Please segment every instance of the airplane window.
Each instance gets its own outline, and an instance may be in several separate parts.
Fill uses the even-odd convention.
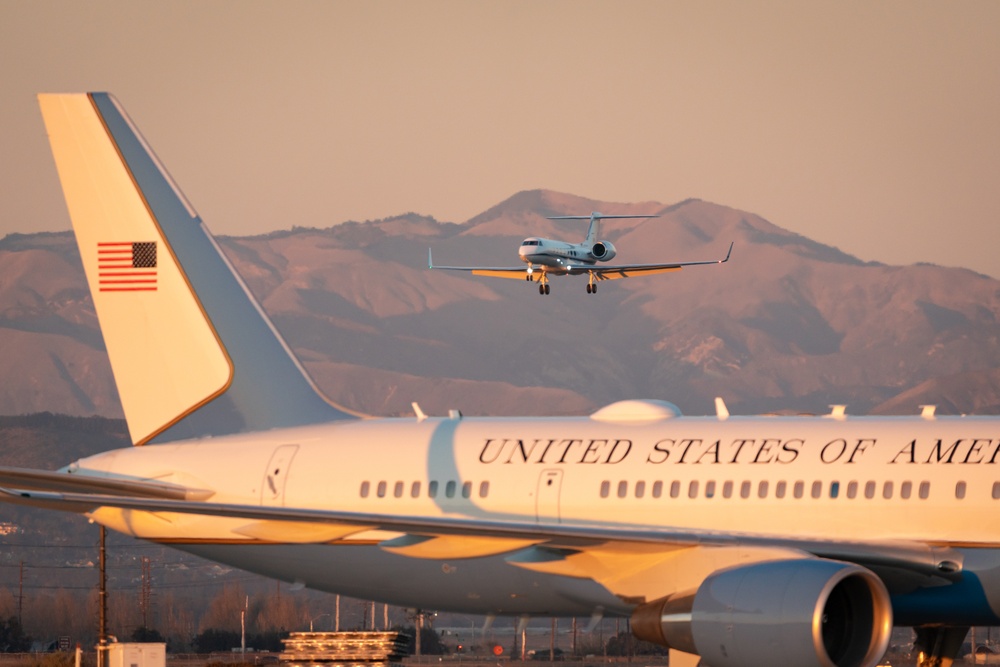
[[[600,489],[600,498],[607,498],[610,493],[610,481],[602,481]]]
[[[655,498],[661,498],[663,485],[662,481],[657,481],[653,483],[652,492],[652,496]]]
[[[839,488],[840,486],[838,481],[832,481],[830,487],[830,498],[837,498],[839,494]]]
[[[627,481],[620,481],[618,485],[617,494],[619,498],[625,498],[627,495],[627,489],[628,485]]]
[[[489,490],[489,481],[484,481],[480,483],[479,490],[479,497],[484,498],[488,496]]]
[[[785,497],[786,493],[787,483],[784,481],[780,481],[776,483],[775,492],[775,497],[780,499]]]
[[[906,481],[901,484],[900,489],[900,497],[903,499],[909,499],[911,496],[912,488],[912,484],[910,481]]]
[[[822,493],[822,482],[818,481],[814,481],[811,490],[811,494],[812,498],[817,499],[821,497]]]
[[[644,496],[645,486],[645,481],[638,481],[635,485],[635,498],[641,498]]]
[[[747,481],[743,481],[741,485],[740,497],[745,499],[750,497],[751,487],[751,482]]]
[[[796,481],[793,487],[793,494],[794,498],[799,499],[803,498],[804,490],[804,482],[800,480],[801,481]]]
[[[871,499],[874,497],[876,484],[874,481],[868,481],[865,486],[865,492],[864,494],[866,499]]]
[[[370,482],[364,481],[361,485],[360,492],[360,496],[363,498],[367,498],[370,492]]]
[[[472,482],[466,481],[462,487],[462,498],[470,498],[471,496]]]
[[[1000,482],[994,482],[992,489],[992,499],[1000,499]]]
[[[428,497],[433,498],[437,497],[438,487],[438,481],[430,481],[428,485]]]
[[[925,481],[920,483],[919,490],[919,499],[926,499],[929,497],[929,493],[930,485],[928,481]]]
[[[680,491],[680,482],[675,480],[671,483],[670,492],[670,498],[678,498]]]
[[[688,494],[689,498],[697,498],[698,492],[699,484],[697,480],[692,480],[689,485]]]
[[[857,497],[858,487],[858,481],[852,481],[848,483],[847,492],[847,496],[849,499],[853,499]]]
[[[386,496],[387,488],[387,483],[384,481],[380,481],[377,486],[377,497],[382,498]]]
[[[455,496],[456,488],[456,481],[447,481],[445,489],[445,494],[447,498],[452,498]]]
[[[733,489],[733,483],[730,479],[723,483],[723,497],[728,499],[732,497]]]
[[[707,481],[705,487],[705,498],[713,498],[715,495],[716,481]]]
[[[421,489],[421,484],[418,480],[412,483],[411,492],[411,498],[419,498]]]
[[[956,483],[955,492],[955,497],[958,499],[964,499],[966,494],[966,482],[961,481]]]
[[[763,499],[767,497],[768,493],[769,485],[768,481],[764,480],[759,482],[758,491],[758,497]]]
[[[892,498],[893,492],[893,481],[886,481],[883,486],[883,498],[888,499]]]
[[[397,481],[394,486],[394,497],[398,498],[402,497],[404,489],[404,483],[401,481]]]

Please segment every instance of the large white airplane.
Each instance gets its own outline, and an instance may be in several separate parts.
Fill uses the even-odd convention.
[[[617,248],[609,241],[599,239],[601,219],[616,219],[657,218],[657,215],[609,215],[593,212],[588,216],[549,216],[549,220],[589,220],[590,224],[585,240],[579,244],[538,237],[530,237],[523,240],[517,253],[524,265],[507,267],[465,266],[434,266],[430,249],[428,253],[428,268],[470,272],[474,275],[538,282],[539,294],[546,295],[550,293],[549,275],[588,275],[587,294],[596,294],[598,283],[602,281],[676,271],[686,266],[720,264],[729,261],[732,249],[732,242],[726,256],[720,260],[709,260],[648,264],[603,265],[598,263],[608,261],[617,256]]]
[[[90,456],[52,472],[7,468],[0,470],[5,500],[84,514],[105,527],[288,582],[407,607],[493,615],[629,617],[634,635],[671,647],[672,665],[700,663],[714,667],[776,665],[870,667],[885,653],[893,624],[916,627],[921,665],[950,665],[969,626],[1000,624],[1000,523],[1000,417],[936,417],[931,408],[914,417],[852,417],[839,408],[824,417],[731,417],[720,400],[714,416],[684,417],[670,402],[625,400],[582,417],[428,417],[415,405],[415,418],[362,419],[324,400],[212,237],[113,96],[96,94],[40,95],[41,107],[134,447]]]

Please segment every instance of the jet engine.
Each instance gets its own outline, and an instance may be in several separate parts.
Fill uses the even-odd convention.
[[[804,559],[765,562],[721,570],[710,575],[695,591],[672,596],[639,606],[632,614],[632,632],[639,638],[700,656],[703,663],[715,667],[752,667],[766,664],[827,667],[874,667],[887,648],[892,627],[892,612],[888,592],[879,578],[871,571],[854,564],[821,559]]]
[[[594,259],[605,261],[610,260],[615,257],[617,253],[616,249],[612,243],[608,241],[598,241],[591,247],[591,254]]]

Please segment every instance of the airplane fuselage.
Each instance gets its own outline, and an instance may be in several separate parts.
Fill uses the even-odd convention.
[[[947,563],[961,572],[960,582],[893,596],[897,624],[937,617],[955,622],[956,607],[970,624],[1000,624],[1000,527],[989,519],[1000,503],[1000,424],[996,418],[704,418],[682,417],[633,422],[590,418],[366,420],[113,451],[78,461],[75,474],[108,474],[153,479],[216,491],[211,502],[339,510],[397,516],[461,517],[486,521],[589,526],[604,525],[698,530],[706,526],[731,538],[713,546],[753,550],[758,537],[825,542],[929,543],[939,547]],[[572,575],[572,555],[563,566],[539,566],[537,545],[500,541],[485,544],[422,542],[402,533],[355,529],[297,533],[287,525],[242,519],[142,512],[104,507],[92,517],[115,530],[165,543],[252,571],[316,588],[408,606],[508,614],[624,614],[663,590],[680,590],[703,575],[690,567],[651,571],[633,578],[621,571],[600,582]],[[689,546],[713,543],[711,538],[696,533]],[[377,585],[380,572],[393,573],[382,588]],[[678,547],[678,565],[689,549]]]
[[[577,244],[535,237],[524,239],[518,251],[519,258],[530,267],[545,267],[546,271],[554,274],[581,273],[581,265],[592,266],[596,264],[598,259],[594,257],[589,247],[585,244]]]

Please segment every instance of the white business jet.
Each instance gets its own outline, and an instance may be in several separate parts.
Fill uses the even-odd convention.
[[[523,240],[517,254],[525,265],[510,267],[461,266],[434,266],[430,250],[428,252],[428,268],[470,272],[474,275],[531,281],[537,282],[540,295],[550,294],[549,275],[588,275],[587,294],[595,294],[600,281],[677,271],[686,266],[720,264],[728,261],[732,250],[732,242],[726,256],[720,260],[710,260],[648,264],[600,265],[617,256],[617,248],[608,240],[599,240],[601,220],[651,218],[660,217],[655,215],[609,215],[593,212],[588,216],[553,216],[546,218],[552,220],[590,220],[590,225],[584,242],[573,243],[538,237],[530,237]]]
[[[429,417],[414,403],[414,418],[362,419],[324,400],[193,209],[113,97],[95,93],[40,96],[42,111],[134,447],[82,458],[55,472],[0,468],[0,495],[12,502],[80,513],[109,528],[284,581],[406,607],[508,616],[630,617],[634,635],[671,647],[671,665],[872,667],[886,651],[893,624],[916,627],[921,665],[951,665],[969,626],[1000,625],[1000,471],[1000,417],[939,417],[930,407],[915,417],[851,417],[839,408],[824,417],[731,417],[720,399],[713,417],[684,417],[670,402],[627,399],[582,417]]]

